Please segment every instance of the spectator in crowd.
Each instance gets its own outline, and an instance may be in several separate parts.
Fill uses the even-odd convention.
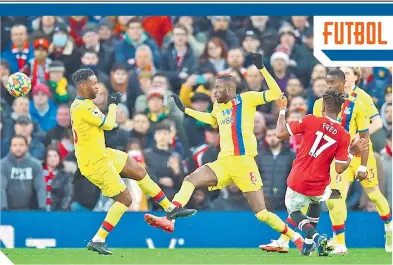
[[[11,43],[7,44],[10,46],[2,52],[2,59],[4,59],[10,64],[11,74],[17,72],[22,72],[26,71],[28,67],[28,63],[34,56],[34,49],[33,45],[28,42],[28,35],[26,26],[21,24],[16,24],[11,27]]]
[[[313,55],[314,53],[314,31],[312,26],[309,27],[305,29],[303,36],[303,40],[305,47],[307,50],[309,54]],[[310,61],[311,59],[310,64],[315,66],[315,65],[319,64],[319,61],[313,56],[311,56]]]
[[[392,131],[392,103],[388,101],[383,110],[383,125],[386,131]]]
[[[244,195],[235,184],[231,184],[228,188],[228,195],[226,198],[222,196],[216,199],[212,202],[213,206],[214,211],[250,211],[250,208],[247,200]]]
[[[308,17],[306,16],[291,16],[290,18],[290,22],[294,29],[295,36],[300,40],[303,40],[306,30],[310,27],[310,24],[308,22]]]
[[[147,92],[152,86],[152,77],[153,77],[151,73],[147,72],[139,72],[137,76],[139,88],[141,93],[147,93]]]
[[[308,113],[308,108],[306,102],[306,101],[303,97],[299,96],[298,96],[294,98],[293,98],[290,103],[289,106],[289,112],[296,111],[297,111],[301,112],[303,116]]]
[[[188,42],[197,57],[201,56],[205,49],[206,44],[207,40],[207,34],[199,29],[195,22],[195,18],[191,16],[180,16],[178,22],[179,23],[183,25],[187,28],[188,36]]]
[[[0,160],[1,184],[1,210],[6,211],[19,210],[17,211],[40,210],[45,210],[46,192],[42,168],[40,162],[28,153],[28,141],[24,136],[16,135],[11,138],[9,147],[10,151],[7,156]]]
[[[263,113],[259,111],[256,111],[254,119],[254,134],[255,134],[258,145],[262,144],[265,138],[266,130],[266,121]]]
[[[286,94],[289,102],[294,98],[298,96],[302,96],[303,98],[303,92],[304,92],[302,84],[298,78],[294,77],[293,77],[288,80],[286,88]]]
[[[69,34],[73,39],[76,46],[79,47],[82,45],[83,45],[82,32],[82,31],[84,27],[88,22],[88,17],[86,16],[69,16],[67,22],[70,28],[70,32]]]
[[[30,104],[29,110],[32,120],[38,122],[42,130],[46,132],[57,126],[56,118],[57,110],[57,105],[50,99],[52,95],[47,85],[42,84],[38,84],[33,88],[32,93],[33,100]]]
[[[170,130],[170,126],[166,122],[162,122],[156,125],[154,134],[155,144],[151,149],[146,149],[144,153],[148,173],[159,185],[169,199],[172,199],[178,189],[183,177],[181,162],[179,155],[173,151],[169,144],[171,135]]]
[[[46,186],[46,211],[68,211],[71,203],[72,193],[72,184],[71,186],[72,179],[72,175],[64,171],[59,151],[53,147],[49,147],[46,152],[45,159],[43,165],[44,174],[44,178]]]
[[[159,67],[160,58],[160,54],[157,45],[153,39],[144,32],[141,21],[137,18],[133,18],[128,21],[127,26],[127,32],[124,36],[124,40],[119,41],[116,45],[115,52],[116,62],[122,63],[126,63],[132,67],[135,63],[135,54],[137,47],[143,44],[148,45],[152,51],[154,64],[157,67]]]
[[[219,74],[230,74],[233,72],[238,71],[242,74],[240,75],[245,75],[246,73],[246,68],[243,67],[245,58],[244,57],[242,50],[239,48],[233,48],[228,51],[227,60],[227,64],[229,67]]]
[[[199,65],[199,69],[205,69],[214,73],[218,73],[223,72],[226,68],[227,48],[226,44],[218,37],[211,37],[208,41],[200,58]]]
[[[74,87],[70,84],[64,75],[65,73],[65,67],[62,61],[53,61],[49,66],[48,70],[49,76],[48,85],[51,91],[54,96],[53,99],[57,104],[61,104],[70,102],[74,100],[76,96],[76,91]]]
[[[118,105],[116,111],[116,123],[118,124],[119,128],[129,132],[130,130],[131,132],[132,127],[130,124],[130,114],[127,106],[121,103],[119,104]]]
[[[285,194],[287,186],[286,181],[292,166],[292,163],[295,158],[295,154],[276,137],[276,131],[275,124],[267,128],[265,139],[266,145],[263,146],[256,159],[260,172],[263,177],[264,184],[263,187],[267,208],[273,211],[276,210],[285,210]]]
[[[174,92],[178,93],[180,89],[181,85],[190,75],[196,71],[197,65],[197,60],[194,54],[192,49],[188,43],[188,31],[186,27],[182,24],[178,24],[174,26],[172,33],[172,38],[173,42],[169,46],[167,51],[163,54],[162,59],[161,68],[168,78],[172,87]]]
[[[244,29],[242,28],[238,34],[239,35],[245,31],[253,31],[258,37],[258,39],[262,39],[263,34],[270,28],[275,28],[275,25],[272,25],[271,21],[268,16],[250,16],[250,17],[246,19]]]
[[[25,72],[30,77],[31,81],[32,88],[37,84],[46,84],[49,79],[49,75],[48,70],[50,64],[51,64],[52,60],[48,58],[48,54],[49,44],[48,39],[40,38],[35,40],[33,44],[34,48],[34,57],[28,63],[28,67]]]
[[[192,97],[193,97],[195,93],[201,93],[206,94],[210,99],[211,89],[210,89],[212,82],[213,84],[214,77],[212,73],[207,72],[207,73],[202,74],[198,75],[195,74],[191,75],[181,87],[180,91],[179,96],[183,103],[186,107],[192,107]]]
[[[177,132],[175,124],[176,123],[171,120],[168,120],[166,121],[170,127],[170,131],[171,135],[169,143],[173,151],[180,155],[180,158],[182,162],[185,158],[185,151],[184,146],[182,142],[177,135]]]
[[[80,54],[72,41],[72,37],[69,36],[68,30],[66,25],[62,23],[57,24],[54,31],[52,44],[50,45],[49,50],[50,55],[48,56],[54,61],[62,61],[65,66],[66,72],[65,76],[66,76],[68,80],[71,80],[71,76],[75,71],[79,69],[80,61]]]
[[[242,44],[243,50],[244,48],[245,58],[244,67],[254,66],[253,65],[251,55],[251,53],[255,53],[257,52],[262,53],[262,51],[260,48],[261,43],[257,36],[253,31],[249,30],[248,32],[247,30],[243,38]]]
[[[189,203],[188,201],[187,207],[198,210],[199,211],[208,211],[213,210],[213,206],[206,194],[205,190],[200,188],[196,188],[191,197]]]
[[[148,116],[151,123],[155,124],[168,118],[169,111],[168,110],[164,103],[164,92],[162,89],[158,88],[152,88],[152,89],[148,91],[147,100],[147,104],[148,106],[145,112],[146,112],[147,116]]]
[[[384,149],[383,148],[380,154],[381,154],[381,161],[386,183],[385,187],[383,187],[384,193],[388,201],[388,202],[392,202],[392,131],[388,131],[387,136],[386,145]]]
[[[10,65],[6,60],[2,59],[0,59],[0,89],[1,97],[9,107],[13,105],[12,104],[14,100],[14,96],[13,96],[7,91],[6,86],[8,79],[9,78],[11,69],[10,70]]]
[[[134,108],[134,104],[137,97],[140,94],[138,86],[131,84],[137,82],[136,78],[130,78],[130,74],[127,70],[125,64],[115,63],[112,68],[110,75],[110,90],[116,92],[120,92],[122,95],[121,99],[121,103],[126,104],[130,112],[132,112]]]
[[[375,104],[378,108],[382,108],[381,107],[385,101],[384,96],[385,98],[385,89],[390,81],[391,82],[392,78],[391,74],[387,68],[379,67],[364,67],[361,69],[362,73],[362,79],[359,85],[359,87],[363,88],[373,99]]]
[[[57,16],[40,16],[32,21],[32,29],[35,34],[35,35],[39,35],[46,39],[50,42],[52,42],[53,35],[55,30],[56,24],[61,23],[63,23],[63,19]]]
[[[309,113],[310,115],[313,111],[313,108],[314,104],[317,99],[321,98],[326,91],[327,90],[327,86],[325,77],[319,77],[312,81],[312,88],[308,90],[308,97],[307,97]]]
[[[25,116],[20,116],[16,121],[14,127],[15,135],[20,135],[26,138],[28,145],[29,153],[35,158],[41,160],[44,158],[45,151],[45,147],[38,137],[33,134],[33,124],[30,118]],[[1,148],[2,150],[2,157],[8,154],[12,137],[11,138],[3,139]]]
[[[171,32],[172,28],[172,20],[170,16],[145,16],[142,20],[142,24],[145,31],[154,39],[157,44],[159,48],[161,48],[165,37],[166,36]]]
[[[282,47],[280,47],[273,53],[270,59],[270,65],[272,66],[273,76],[283,92],[286,92],[287,83],[290,78],[294,77],[294,75],[290,72],[288,68],[289,62],[289,56],[286,49]]]
[[[210,125],[197,120],[192,117],[187,115],[184,119],[184,124],[186,135],[192,135],[192,137],[189,137],[189,147],[196,147],[202,145],[205,141],[205,129]],[[202,92],[194,93],[191,99],[191,108],[197,111],[204,112],[211,112],[212,104],[210,99],[210,95]]]
[[[322,78],[326,78],[327,74],[327,70],[326,67],[321,64],[316,64],[313,68],[311,75],[310,85],[312,86],[313,82],[318,79]]]
[[[57,121],[56,127],[55,127],[47,132],[45,141],[45,145],[47,146],[58,143],[65,137],[69,135],[71,130],[72,130],[71,125],[71,120],[70,109],[68,105],[62,104],[64,105],[59,105],[56,116],[56,123]]]
[[[279,32],[280,46],[286,49],[290,59],[289,64],[291,72],[293,73],[301,80],[302,84],[308,84],[309,80],[309,73],[314,66],[315,59],[313,61],[313,55],[309,53],[304,45],[296,44],[296,35],[292,27],[288,26],[283,26]]]
[[[128,29],[128,22],[138,18],[135,16],[119,16],[117,17],[112,17],[113,19],[114,28],[113,31],[113,35],[119,39],[123,39],[125,38],[124,34],[125,35]]]
[[[95,74],[97,78],[98,82],[104,83],[107,87],[110,84],[108,75],[104,72],[99,69],[98,66],[99,60],[98,53],[93,49],[85,49],[82,54],[81,61],[81,68],[90,68]]]
[[[146,114],[138,112],[133,115],[133,117],[132,124],[133,128],[129,136],[130,139],[135,139],[139,141],[144,149],[151,147],[153,142],[153,136],[150,129],[150,121]]]
[[[97,83],[98,89],[98,91],[94,100],[95,105],[99,108],[101,112],[106,113],[108,109],[108,104],[107,104],[109,92],[107,88],[104,83],[99,83],[101,82]]]
[[[12,137],[12,136],[14,132],[13,124],[11,119],[9,119],[9,114],[8,114],[3,111],[1,111],[0,114],[0,139],[6,139]],[[1,155],[0,153],[0,157],[3,157],[4,155],[0,147]]]
[[[102,18],[97,25],[98,29],[99,40],[99,44],[105,46],[105,47],[113,52],[115,46],[116,40],[114,35],[112,34],[113,30],[113,24],[111,20],[107,18]],[[110,62],[113,63],[113,62],[114,61]]]
[[[97,68],[102,72],[106,74],[110,72],[114,60],[114,56],[113,49],[108,47],[104,45],[100,45],[97,25],[93,23],[88,23],[83,27],[82,32],[82,36],[83,44],[80,49],[80,53],[83,55],[84,51],[92,49],[92,50],[96,51],[99,59],[98,61]]]
[[[213,27],[213,31],[210,33],[210,37],[217,37],[221,39],[226,43],[229,48],[233,48],[238,47],[240,46],[240,42],[239,39],[234,32],[233,32],[229,29],[229,25],[231,18],[228,16],[212,16],[211,18],[211,22]]]

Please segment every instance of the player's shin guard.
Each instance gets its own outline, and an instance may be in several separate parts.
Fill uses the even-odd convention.
[[[267,224],[271,227],[276,231],[285,235],[294,240],[295,238],[296,233],[290,228],[276,215],[264,209],[256,214],[257,219]]]
[[[387,200],[383,195],[379,189],[378,189],[367,194],[370,200],[375,203],[378,212],[382,220],[385,224],[385,230],[389,232],[392,228],[391,229],[391,224],[392,218],[390,209],[389,204]]]
[[[128,207],[125,205],[119,202],[115,202],[110,208],[108,211],[105,219],[97,233],[94,237],[92,241],[95,242],[104,242],[107,236],[117,224],[124,213],[125,212],[127,211]]]
[[[172,211],[175,207],[169,200],[159,186],[152,180],[148,174],[146,174],[146,175],[142,180],[138,181],[137,182],[142,191],[146,193],[148,195],[155,201],[166,211]]]
[[[307,212],[307,216],[312,226],[313,224],[314,229],[316,229],[319,219],[320,215],[320,204],[316,204],[312,203],[314,204],[310,204]]]
[[[344,245],[345,247],[345,223],[347,215],[347,211],[346,206],[344,199],[340,198],[336,198],[338,199],[330,199],[326,201],[326,204],[329,210],[329,213],[332,224],[333,233],[335,234],[335,240],[337,245]]]
[[[174,196],[173,203],[175,206],[179,207],[183,207],[187,204],[191,197],[195,189],[195,188],[194,184],[188,181],[183,181],[182,185],[178,193]]]

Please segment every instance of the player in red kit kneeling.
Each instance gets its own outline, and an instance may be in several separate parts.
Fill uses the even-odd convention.
[[[349,165],[351,160],[355,155],[368,148],[368,143],[364,138],[355,143],[354,140],[350,145],[350,134],[337,122],[336,118],[341,109],[344,99],[338,92],[330,90],[323,95],[323,117],[317,117],[313,115],[308,115],[301,119],[287,123],[285,120],[285,110],[287,106],[287,100],[284,95],[276,102],[280,109],[280,113],[277,125],[276,135],[280,139],[284,139],[288,138],[292,135],[302,135],[303,139],[292,168],[287,180],[288,187],[286,192],[285,203],[289,216],[298,227],[306,236],[302,251],[302,255],[309,255],[317,248],[320,256],[327,256],[328,254],[326,237],[319,235],[316,231],[316,227],[320,214],[320,202],[328,199],[331,195],[331,191],[328,186],[330,182],[330,166],[334,159],[336,172],[343,173]],[[301,211],[305,206],[309,206],[306,217]]]

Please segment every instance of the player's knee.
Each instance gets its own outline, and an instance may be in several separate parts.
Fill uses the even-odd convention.
[[[139,181],[143,179],[146,175],[147,174],[146,169],[142,166],[136,163],[133,166],[133,179],[137,181]]]
[[[185,177],[184,180],[185,181],[187,181],[191,183],[196,187],[198,187],[198,179],[195,173],[191,173],[191,174]]]
[[[124,198],[123,204],[128,207],[130,207],[132,203],[132,197],[129,191],[127,189],[126,196]]]
[[[264,223],[268,222],[270,215],[269,211],[266,210],[268,209],[265,209],[255,214],[256,218],[262,222],[264,222]]]

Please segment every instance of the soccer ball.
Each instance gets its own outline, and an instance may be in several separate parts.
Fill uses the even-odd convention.
[[[9,93],[15,97],[24,96],[26,96],[31,89],[31,81],[29,77],[23,73],[19,72],[18,72],[9,76],[6,86],[7,89]]]

